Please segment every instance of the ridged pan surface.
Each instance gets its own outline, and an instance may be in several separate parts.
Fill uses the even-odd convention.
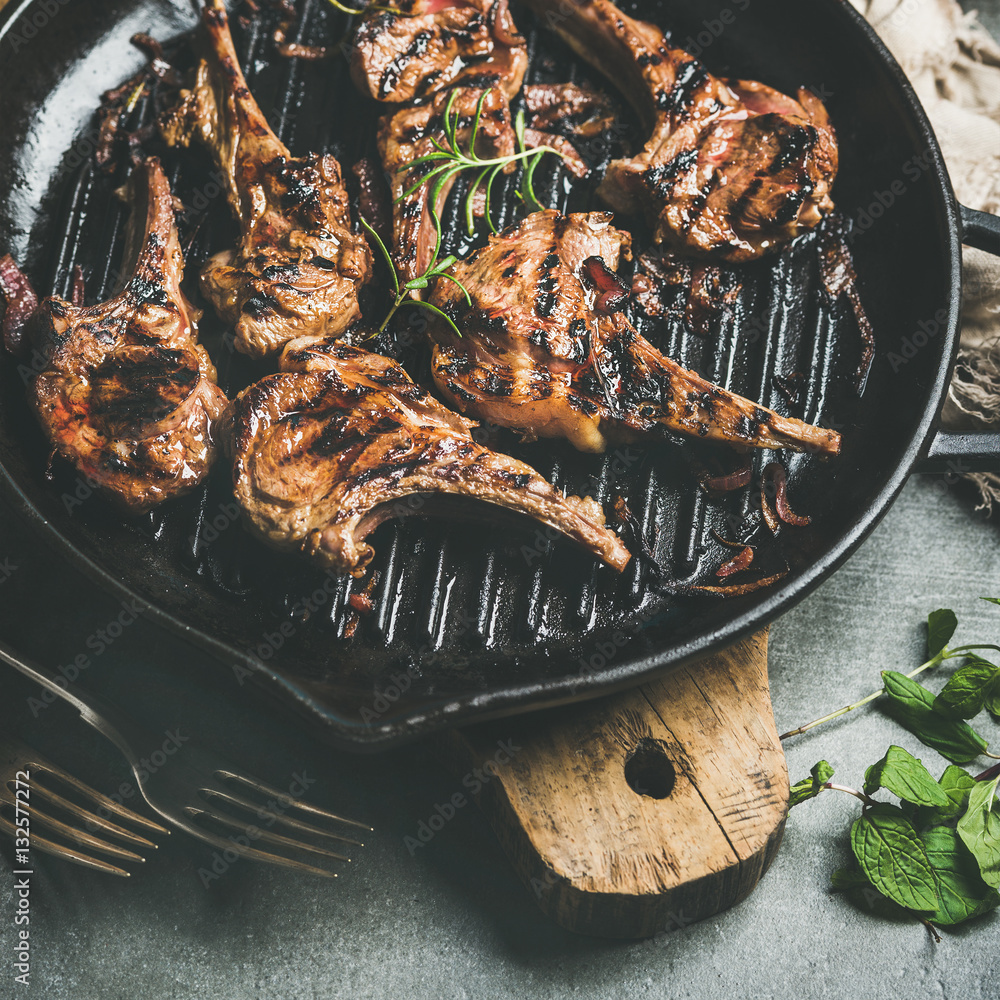
[[[840,430],[845,444],[837,460],[785,454],[794,506],[813,519],[760,549],[760,572],[791,567],[781,583],[750,596],[723,600],[666,593],[639,558],[621,576],[527,524],[417,516],[387,523],[376,532],[374,610],[352,625],[348,597],[363,585],[262,547],[241,528],[223,462],[206,487],[141,519],[122,518],[61,462],[48,469],[48,447],[24,404],[25,367],[4,359],[0,405],[0,456],[8,494],[72,557],[122,594],[139,595],[163,621],[214,652],[227,665],[242,664],[349,745],[376,746],[471,717],[566,701],[634,683],[651,671],[719,646],[784,611],[841,561],[883,514],[927,441],[954,347],[958,280],[954,206],[932,136],[898,70],[845,3],[756,0],[751,4],[689,1],[624,7],[673,28],[673,41],[694,49],[715,73],[754,78],[789,91],[804,83],[825,100],[839,135],[842,162],[834,198],[855,229],[850,239],[862,297],[878,336],[877,356],[864,395],[858,399],[850,378],[859,356],[859,333],[846,301],[831,301],[818,280],[816,235],[805,237],[775,258],[735,271],[739,294],[702,332],[678,318],[633,316],[642,333],[673,357],[723,385],[781,411]],[[102,91],[125,80],[143,61],[128,39],[136,30],[175,40],[196,23],[188,3],[76,0],[49,16],[31,2],[9,17],[2,44],[4,143],[0,153],[0,249],[12,251],[42,291],[67,295],[74,264],[84,267],[91,302],[110,293],[121,256],[126,209],[113,194],[124,174],[103,175],[92,164],[94,112]],[[580,455],[561,442],[521,443],[512,434],[485,427],[490,444],[529,462],[570,493],[589,493],[610,508],[622,496],[639,519],[667,581],[712,584],[716,567],[731,555],[714,536],[737,537],[759,510],[759,486],[713,500],[699,489],[686,449],[668,442],[623,446],[602,457]],[[251,88],[276,131],[294,152],[333,152],[345,168],[373,148],[374,107],[355,93],[342,54],[316,63],[277,57],[266,18],[235,34]],[[195,273],[208,254],[232,245],[235,232],[206,154],[164,151],[152,141],[148,148],[163,155],[178,195],[190,209],[182,236],[188,243],[188,290],[197,301]],[[531,81],[589,80],[612,92],[521,8],[514,15],[530,39]],[[230,396],[268,369],[233,353],[224,328],[207,308],[201,332]],[[596,207],[592,180],[569,184],[548,164],[536,175],[540,200],[568,211]],[[304,0],[296,39],[330,44],[343,34],[345,20],[324,0]],[[596,166],[645,138],[623,102],[619,125],[583,150]],[[418,378],[427,371],[419,322],[404,332],[401,357]],[[937,335],[903,366],[894,357],[921,323],[936,323]],[[794,406],[779,389],[775,378],[801,372],[805,381]],[[365,314],[377,318],[387,307],[385,287],[365,293]],[[498,221],[514,220],[518,204],[508,183]],[[137,129],[154,114],[146,100],[127,124]],[[645,250],[646,233],[635,229],[636,250]],[[453,248],[463,254],[474,244],[458,239]]]

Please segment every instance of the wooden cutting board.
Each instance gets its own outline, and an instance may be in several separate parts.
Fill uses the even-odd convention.
[[[751,893],[775,856],[783,832],[788,800],[787,769],[772,714],[767,674],[767,631],[763,631],[716,655],[612,698],[451,731],[440,744],[449,766],[461,774],[486,777],[476,798],[515,868],[542,910],[560,925],[576,932],[621,938],[644,938],[673,930],[731,907]]]

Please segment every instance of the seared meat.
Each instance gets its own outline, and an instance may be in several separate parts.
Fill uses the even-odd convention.
[[[377,100],[397,103],[425,97],[455,82],[483,87],[500,85],[511,98],[519,91],[527,65],[525,41],[514,25],[506,0],[403,0],[394,5],[401,12],[373,11],[366,15],[357,31],[351,57],[351,76],[361,92]]]
[[[361,316],[356,291],[371,275],[371,254],[365,239],[351,231],[348,199],[337,160],[329,155],[294,158],[269,128],[241,73],[221,0],[209,0],[202,15],[211,50],[199,65],[192,90],[182,91],[181,103],[160,121],[167,143],[187,145],[195,138],[209,146],[226,180],[229,202],[243,229],[240,246],[212,256],[202,272],[202,290],[224,320],[235,325],[236,347],[250,356],[262,357],[300,335],[339,335]]]
[[[432,324],[434,378],[440,390],[460,411],[520,430],[529,437],[566,437],[581,451],[603,451],[610,440],[635,439],[659,428],[736,445],[838,453],[839,434],[784,417],[709,382],[662,355],[633,329],[621,311],[629,293],[613,273],[622,261],[630,258],[630,235],[611,227],[611,213],[562,215],[552,210],[531,214],[523,222],[491,238],[487,246],[453,267],[451,274],[470,293],[472,306],[452,282],[438,281],[429,300],[452,318],[464,335],[459,339],[443,321]]]
[[[424,273],[432,259],[437,241],[437,231],[432,218],[432,210],[440,214],[454,179],[442,185],[435,207],[430,204],[432,184],[422,184],[404,198],[405,193],[436,165],[431,163],[407,169],[408,164],[436,149],[436,144],[445,144],[444,113],[450,99],[452,117],[458,116],[456,135],[460,148],[467,149],[477,108],[484,92],[481,88],[459,87],[438,92],[429,103],[404,108],[382,118],[378,133],[378,147],[383,166],[390,180],[393,199],[393,231],[391,247],[393,259],[405,282]],[[515,139],[507,96],[499,87],[491,87],[486,93],[476,137],[476,153],[483,158],[510,156],[515,152]]]
[[[615,117],[615,107],[606,95],[592,88],[571,83],[550,83],[546,84],[529,84],[524,87],[523,93],[525,105],[529,113],[528,122],[529,127],[544,133],[567,133],[581,137],[595,137],[613,124]]]
[[[332,569],[361,576],[375,553],[365,539],[382,521],[418,511],[430,512],[434,500],[446,495],[479,500],[534,519],[583,546],[620,571],[631,557],[619,538],[606,528],[602,509],[592,498],[565,497],[527,465],[478,445],[470,435],[471,422],[455,414],[414,384],[396,362],[343,343],[303,339],[285,347],[281,373],[269,376],[242,392],[231,407],[234,489],[255,533],[275,547],[300,551]],[[422,503],[405,502],[416,494]]]
[[[631,288],[636,300],[645,313],[652,317],[670,315],[682,318],[689,328],[699,335],[707,334],[715,320],[733,306],[740,292],[738,267],[683,257],[671,252],[650,251],[640,256],[637,261]]]
[[[590,169],[574,141],[581,138],[593,138],[612,125],[615,117],[614,108],[606,96],[597,91],[571,83],[527,85],[524,89],[524,100],[528,113],[524,135],[526,148],[547,145],[558,152],[566,168],[577,178],[586,177]]]
[[[87,307],[48,297],[40,305],[32,321],[34,347],[48,363],[29,385],[29,401],[57,451],[131,513],[143,512],[166,499],[191,489],[205,478],[215,454],[215,425],[226,405],[226,398],[215,382],[216,372],[205,350],[196,341],[198,315],[180,290],[183,266],[168,183],[157,159],[150,159],[133,171],[127,189],[133,212],[123,272],[132,274],[122,291],[109,301]]]
[[[451,116],[457,123],[456,136],[460,149],[467,150],[479,102],[485,93],[476,134],[476,154],[484,159],[507,157],[516,153],[516,139],[507,96],[502,88],[461,86],[438,91],[429,102],[408,106],[382,118],[378,134],[378,148],[386,175],[390,178],[393,201],[392,257],[405,282],[424,273],[432,258],[438,234],[432,218],[432,209],[440,215],[455,178],[441,186],[435,207],[430,205],[430,183],[411,189],[436,166],[433,162],[408,169],[409,164],[447,144],[443,115],[451,101]],[[578,177],[587,175],[588,167],[569,140],[547,130],[558,127],[581,136],[592,136],[607,127],[611,120],[608,101],[596,92],[568,84],[550,84],[527,87],[524,94],[531,117],[524,134],[526,149],[546,145],[559,152],[565,167]],[[483,215],[485,201],[474,202],[474,214]],[[511,162],[503,170],[510,174],[517,166]],[[476,194],[486,194],[484,185]]]
[[[654,217],[656,241],[733,261],[753,260],[814,225],[833,207],[829,192],[837,170],[837,140],[822,103],[804,88],[794,99],[755,81],[725,81],[711,76],[696,58],[667,44],[661,28],[626,16],[608,0],[576,0],[571,16],[559,16],[561,0],[528,0],[529,6],[544,17],[570,46],[623,90],[652,135],[640,155],[612,162],[598,192],[609,206],[620,212]]]

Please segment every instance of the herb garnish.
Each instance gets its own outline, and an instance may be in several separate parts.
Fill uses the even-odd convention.
[[[826,761],[817,762],[809,776],[791,787],[790,808],[831,789],[849,794],[862,801],[862,812],[851,828],[851,845],[856,864],[832,874],[833,888],[844,890],[860,889],[898,904],[925,924],[938,942],[937,927],[952,927],[1000,906],[1000,805],[996,798],[1000,775],[1000,764],[974,776],[960,766],[982,755],[1000,759],[987,751],[987,741],[966,723],[985,708],[1000,718],[1000,668],[978,655],[978,650],[1000,651],[993,643],[948,647],[958,621],[952,610],[941,609],[928,616],[928,660],[908,675],[884,670],[884,688],[865,699],[781,736],[784,740],[886,695],[890,714],[922,742],[952,762],[936,780],[921,762],[900,746],[891,746],[883,758],[867,769],[862,790],[833,783],[834,771]],[[954,657],[966,659],[937,696],[911,678]],[[880,790],[893,794],[900,804],[873,798]],[[1000,599],[983,598],[999,605]]]
[[[368,4],[360,9],[351,8],[339,2],[339,0],[327,0],[337,10],[352,17],[364,15],[367,11],[376,11],[389,13],[403,17],[410,17],[414,15],[397,8],[385,6],[376,3]]]
[[[408,197],[424,185],[431,185],[428,202],[436,234],[435,248],[428,267],[418,276],[400,284],[390,253],[378,234],[364,218],[360,220],[366,231],[375,241],[389,268],[394,287],[394,302],[374,336],[382,333],[397,310],[405,303],[425,309],[443,318],[460,338],[461,332],[450,317],[440,309],[412,294],[428,287],[434,279],[450,280],[460,288],[468,304],[472,305],[471,297],[462,283],[447,273],[457,260],[453,254],[439,259],[442,240],[441,220],[435,208],[442,188],[461,173],[473,169],[479,170],[466,195],[464,212],[469,233],[475,232],[474,203],[476,192],[485,182],[485,216],[492,232],[496,232],[490,213],[492,186],[498,174],[511,163],[524,162],[519,195],[530,211],[542,209],[533,190],[533,174],[545,152],[559,153],[549,146],[525,148],[523,110],[515,118],[515,132],[519,151],[508,156],[483,159],[474,151],[484,105],[490,91],[484,91],[477,104],[467,150],[462,148],[458,140],[459,114],[453,107],[458,92],[453,90],[444,109],[443,122],[446,145],[432,137],[435,150],[399,168],[407,171],[430,164],[433,168],[396,198],[397,202]]]
[[[443,318],[457,335],[461,337],[461,332],[450,317],[440,309],[428,302],[414,296],[413,293],[427,288],[432,280],[442,278],[451,281],[460,288],[467,302],[471,306],[471,298],[466,288],[454,277],[446,273],[458,259],[453,254],[439,259],[442,236],[440,220],[436,214],[431,212],[437,234],[435,247],[430,263],[423,273],[401,285],[394,265],[388,250],[376,231],[363,217],[359,217],[362,225],[370,236],[374,239],[387,264],[393,282],[395,298],[393,303],[374,336],[382,333],[395,313],[404,303],[427,310]]]
[[[533,190],[533,174],[545,152],[560,155],[557,150],[549,146],[540,146],[526,149],[524,137],[525,126],[523,109],[516,114],[514,126],[518,152],[511,155],[484,159],[478,156],[475,149],[483,108],[490,91],[484,90],[477,104],[467,149],[463,149],[458,141],[459,113],[453,106],[458,90],[452,90],[443,113],[444,144],[432,137],[435,150],[399,167],[400,171],[407,171],[430,164],[434,167],[394,200],[399,201],[408,197],[425,184],[431,184],[429,203],[434,206],[444,185],[462,173],[474,169],[479,171],[466,194],[464,213],[469,234],[475,231],[474,212],[475,196],[481,185],[485,185],[485,217],[492,233],[497,231],[491,217],[490,204],[493,184],[500,172],[513,163],[524,162],[519,196],[531,212],[542,209]]]

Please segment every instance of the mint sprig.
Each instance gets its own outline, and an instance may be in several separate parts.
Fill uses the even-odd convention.
[[[783,740],[882,697],[890,715],[926,745],[952,762],[936,780],[921,761],[901,747],[892,745],[881,759],[867,768],[862,790],[831,782],[833,770],[825,760],[817,763],[806,778],[791,787],[790,808],[829,790],[846,792],[862,802],[862,811],[851,827],[851,843],[855,864],[832,873],[833,888],[844,891],[862,890],[890,900],[926,925],[938,941],[937,928],[950,927],[980,916],[1000,905],[1000,802],[996,799],[1000,778],[1000,765],[975,776],[960,766],[988,753],[986,739],[967,723],[986,708],[995,714],[1000,706],[1000,669],[979,655],[979,650],[1000,650],[990,643],[948,647],[958,623],[952,610],[940,609],[927,617],[927,661],[910,674],[883,670],[884,688],[865,699],[783,735]],[[953,659],[965,660],[937,695],[912,679],[915,675]],[[898,798],[898,803],[875,797],[886,792]]]

